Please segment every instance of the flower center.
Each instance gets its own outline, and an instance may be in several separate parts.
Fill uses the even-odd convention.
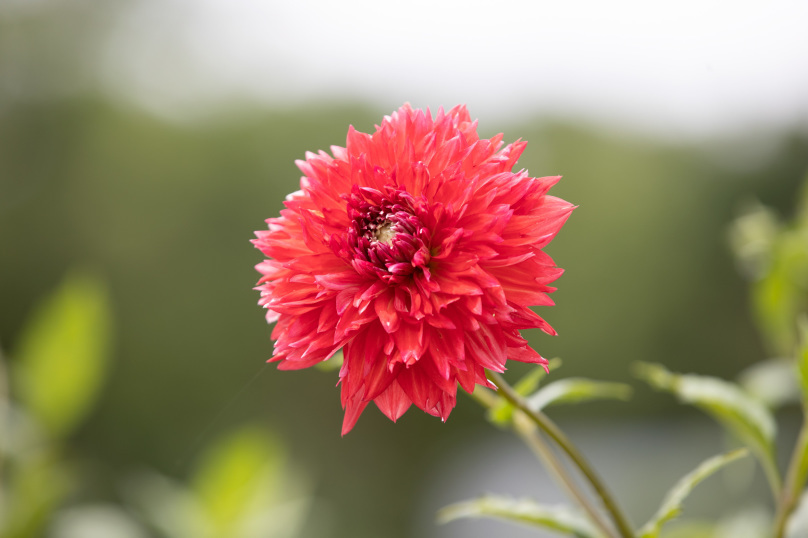
[[[351,263],[358,272],[369,276],[374,275],[390,283],[403,282],[418,268],[425,268],[429,261],[429,234],[418,215],[424,210],[425,201],[414,197],[402,189],[389,186],[382,192],[372,188],[354,186],[350,195],[346,195],[347,212],[352,224],[343,238],[332,238],[332,246],[336,253]]]
[[[375,241],[387,244],[388,246],[392,246],[393,238],[397,235],[393,227],[393,223],[387,220],[373,232],[373,236]]]

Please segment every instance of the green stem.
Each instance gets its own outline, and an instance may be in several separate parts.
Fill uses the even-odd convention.
[[[783,538],[789,517],[795,508],[808,476],[808,415],[804,420],[791,458],[782,492],[779,497],[774,529],[774,538]]]
[[[759,457],[760,462],[766,478],[772,492],[773,498],[775,503],[778,503],[781,492],[783,489],[783,483],[775,460],[775,456],[770,452]]]
[[[614,531],[571,476],[552,450],[542,438],[536,426],[523,412],[516,410],[512,424],[515,432],[544,464],[556,481],[567,493],[574,500],[579,504],[588,515],[593,523],[606,537],[617,538]],[[478,388],[470,395],[486,408],[493,409],[497,406],[499,400],[490,390]]]
[[[614,522],[622,538],[634,538],[634,532],[627,518],[619,507],[601,479],[579,451],[551,419],[541,412],[530,409],[525,401],[505,380],[500,374],[488,371],[490,378],[495,384],[504,398],[530,418],[537,426],[556,442],[578,468],[590,484]]]

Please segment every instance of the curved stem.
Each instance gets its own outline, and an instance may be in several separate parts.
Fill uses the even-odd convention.
[[[527,431],[518,427],[516,429],[517,433],[531,449],[545,464],[555,478],[579,504],[589,516],[593,523],[608,537],[616,536],[614,531],[608,522],[581,490],[548,445],[541,438],[537,428],[530,422],[531,429]],[[527,417],[520,413],[520,417],[528,421]]]
[[[808,417],[806,417],[801,428],[788,469],[784,486],[778,500],[774,531],[774,538],[783,538],[788,518],[795,508],[808,475]]]
[[[579,504],[588,515],[593,524],[607,537],[616,538],[615,532],[575,481],[569,474],[553,451],[541,437],[537,427],[523,412],[516,409],[513,422],[513,428],[516,433],[542,462],[559,485],[566,491],[569,496]],[[487,408],[491,409],[495,408],[499,400],[491,392],[478,389],[470,395]]]
[[[614,522],[622,538],[634,538],[634,532],[627,518],[617,504],[605,485],[588,462],[573,444],[551,419],[539,411],[535,411],[529,408],[526,401],[508,384],[500,374],[489,371],[490,378],[497,386],[503,397],[526,415],[543,431],[556,442],[578,468],[590,484]]]
[[[772,492],[774,503],[779,504],[783,489],[783,484],[774,456],[768,454],[759,457],[759,460],[770,488]]]

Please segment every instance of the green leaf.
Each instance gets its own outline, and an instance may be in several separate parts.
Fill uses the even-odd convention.
[[[676,517],[681,513],[683,501],[698,484],[724,466],[748,454],[747,450],[739,449],[728,453],[712,457],[701,464],[693,471],[681,479],[668,493],[658,511],[638,532],[639,538],[657,538],[663,525]]]
[[[763,279],[753,284],[751,288],[751,295],[755,319],[771,350],[780,355],[788,355],[793,348],[794,340],[793,320],[798,310],[797,297],[799,291],[787,277],[785,269],[778,265]]]
[[[755,320],[770,350],[777,356],[790,356],[796,343],[794,320],[799,313],[808,310],[808,217],[807,206],[804,198],[796,219],[788,226],[782,225],[773,211],[758,204],[750,208],[734,222],[730,230],[730,242],[742,269],[753,281],[751,288],[751,301]],[[808,192],[807,183],[803,193]]]
[[[54,436],[62,436],[70,432],[91,407],[103,380],[111,339],[111,313],[106,289],[99,281],[86,274],[74,272],[68,275],[61,286],[37,308],[23,331],[16,355],[13,374],[20,401],[42,426]]]
[[[771,409],[776,409],[785,405],[800,401],[800,383],[795,374],[794,361],[790,359],[770,359],[753,365],[742,372],[738,378],[738,382],[745,391],[763,403]]]
[[[802,392],[804,404],[808,412],[808,317],[802,316],[799,320],[798,324],[800,339],[800,344],[797,353],[797,365],[799,373],[800,385]]]
[[[780,234],[775,245],[771,267],[764,277],[752,286],[752,298],[756,319],[773,350],[780,356],[791,356],[797,340],[794,321],[800,313],[806,311],[808,291],[808,229],[789,229]]]
[[[0,520],[0,538],[38,538],[44,535],[45,530],[53,513],[69,494],[74,478],[67,468],[61,465],[56,454],[48,450],[36,450],[28,453],[9,470],[8,489],[4,489],[3,493],[9,496],[3,500],[8,503],[1,507],[5,509]]]
[[[519,395],[526,396],[534,392],[547,374],[542,366],[535,366],[515,384],[514,389]],[[512,419],[514,408],[508,401],[503,398],[499,398],[499,403],[487,413],[488,419],[498,426],[503,426],[509,424]],[[561,358],[553,358],[548,361],[548,370],[554,371],[561,366]]]
[[[758,202],[754,202],[745,208],[742,215],[735,219],[729,230],[729,242],[743,273],[753,279],[761,278],[769,268],[774,242],[781,231],[782,226],[776,213]]]
[[[259,427],[244,427],[215,442],[199,462],[190,487],[155,473],[141,472],[127,481],[124,491],[127,504],[165,538],[291,538],[298,535],[313,511],[313,502],[306,489],[308,484],[288,466],[284,451],[276,440]]]
[[[273,501],[272,496],[277,496],[281,480],[280,474],[286,459],[281,445],[258,427],[245,427],[217,442],[203,457],[194,478],[193,490],[203,510],[208,516],[213,526],[222,531],[235,528],[259,500],[267,505]]]
[[[599,399],[616,399],[625,401],[630,398],[632,391],[631,386],[621,383],[597,381],[583,378],[566,378],[547,385],[528,398],[527,402],[529,407],[538,411],[550,405],[576,403]]]
[[[516,499],[494,496],[485,496],[480,498],[449,505],[438,512],[438,522],[446,523],[463,518],[490,517],[552,530],[557,532],[582,538],[598,538],[602,536],[581,513],[567,506],[553,506],[543,505],[527,499]]]
[[[691,404],[704,410],[737,436],[754,451],[762,465],[773,490],[779,490],[780,479],[774,456],[774,441],[776,430],[776,424],[769,410],[760,402],[747,394],[735,384],[717,378],[705,376],[673,374],[658,364],[636,363],[635,374],[657,388],[675,394],[681,402]]]

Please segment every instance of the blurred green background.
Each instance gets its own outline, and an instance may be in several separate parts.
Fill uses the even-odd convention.
[[[297,189],[300,174],[293,162],[306,152],[343,144],[349,123],[366,132],[391,110],[354,99],[270,107],[241,103],[228,113],[179,122],[144,111],[92,85],[91,62],[113,8],[90,3],[52,2],[33,10],[0,8],[0,345],[12,370],[26,323],[75,267],[97,275],[108,291],[112,337],[108,361],[95,404],[63,440],[65,453],[77,464],[78,486],[66,503],[124,503],[126,481],[147,471],[188,482],[202,454],[223,435],[250,424],[285,446],[286,456],[300,472],[289,479],[319,502],[325,527],[310,536],[403,538],[414,536],[412,517],[433,463],[494,432],[471,400],[462,398],[446,424],[413,409],[395,425],[370,407],[350,435],[340,438],[341,412],[335,372],[280,372],[263,362],[271,356],[270,332],[252,289],[261,255],[249,243],[253,233],[281,209],[284,195]],[[767,355],[747,311],[747,289],[727,248],[726,228],[744,204],[756,199],[788,216],[808,164],[808,134],[802,129],[738,133],[721,137],[668,141],[547,115],[481,123],[482,137],[504,132],[506,141],[522,138],[530,142],[520,164],[535,176],[564,175],[552,193],[580,205],[548,251],[566,271],[558,283],[557,306],[540,310],[561,335],[555,338],[531,332],[530,341],[541,354],[565,359],[559,376],[578,375],[624,381],[634,360],[661,362],[673,369],[730,377]],[[558,413],[600,420],[659,417],[681,411],[672,401],[639,388],[632,405],[606,404]]]

